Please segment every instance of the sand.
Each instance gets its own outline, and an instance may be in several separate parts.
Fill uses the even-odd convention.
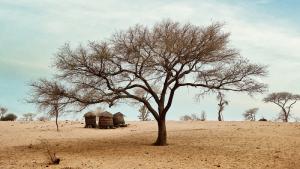
[[[171,168],[175,169],[180,168],[188,168],[211,169],[219,168],[226,169],[245,169],[249,168],[254,169],[262,168],[279,169],[300,169],[300,123],[245,122],[183,122],[167,121],[168,139],[169,146],[158,147],[150,145],[156,140],[157,130],[156,122],[152,121],[148,122],[129,122],[129,126],[125,128],[111,129],[86,129],[81,122],[67,122],[59,122],[60,127],[60,131],[56,132],[54,122],[0,122],[0,169],[41,168],[70,169],[83,169],[102,168],[107,169],[128,168],[132,169],[147,168],[156,169]],[[48,143],[49,150],[53,152],[61,159],[60,165],[49,165],[49,157],[44,142]]]

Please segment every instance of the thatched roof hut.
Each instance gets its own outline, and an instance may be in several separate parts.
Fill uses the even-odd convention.
[[[106,111],[99,113],[99,117],[108,117],[112,118],[113,116],[110,112]]]
[[[96,115],[92,112],[86,112],[88,113],[84,114],[85,120],[85,125],[86,123],[85,128],[96,128],[97,124],[96,123]]]
[[[95,113],[91,112],[88,112],[84,114],[84,117],[96,117]]]
[[[114,127],[113,120],[113,115],[109,112],[106,111],[99,114],[99,128],[112,128]]]
[[[125,115],[120,112],[118,112],[114,114],[113,117],[113,122],[115,126],[125,125],[123,124],[125,124],[124,116]]]

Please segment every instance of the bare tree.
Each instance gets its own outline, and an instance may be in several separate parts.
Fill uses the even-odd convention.
[[[200,118],[199,115],[196,113],[192,113],[191,116],[192,120],[197,121],[201,120],[201,116]]]
[[[189,115],[185,115],[181,117],[180,116],[180,120],[185,121],[191,121],[192,119],[193,118]]]
[[[96,42],[90,42],[87,47],[80,46],[74,50],[68,44],[61,48],[56,56],[55,65],[59,73],[53,81],[39,81],[33,86],[34,90],[41,88],[43,92],[37,94],[41,96],[34,99],[39,105],[39,99],[48,98],[48,95],[53,96],[58,95],[64,99],[66,104],[83,109],[93,104],[105,103],[112,106],[123,101],[132,101],[139,102],[146,106],[157,121],[158,127],[158,136],[154,144],[157,145],[167,145],[166,115],[172,104],[176,92],[179,88],[186,87],[193,87],[198,88],[200,93],[215,92],[221,90],[227,90],[241,92],[246,92],[250,94],[265,92],[266,85],[257,81],[257,77],[264,77],[266,74],[266,67],[261,65],[248,63],[249,61],[241,57],[235,49],[229,48],[229,33],[224,33],[220,24],[215,24],[205,27],[201,27],[189,24],[182,24],[168,20],[156,24],[151,28],[144,26],[138,25],[125,31],[114,34],[110,40],[98,43]],[[43,83],[58,84],[60,80],[61,92],[52,92],[51,88],[45,87]],[[135,90],[142,90],[151,96],[150,101],[139,95],[135,94]],[[45,102],[43,105],[52,105],[52,103]],[[156,88],[159,92],[155,92]]]
[[[243,114],[243,115],[245,119],[245,120],[256,121],[256,114],[258,110],[258,108],[253,108],[248,110]]]
[[[202,113],[200,116],[201,116],[200,118],[199,116],[197,113],[193,113],[189,115],[185,115],[180,118],[180,120],[185,121],[202,121],[202,118],[207,116],[204,115],[204,117]]]
[[[219,107],[218,112],[218,121],[222,121],[224,120],[223,115],[222,113],[225,107],[225,105],[228,105],[228,101],[226,99],[225,101],[225,96],[222,92],[218,92],[217,99],[219,101],[218,104],[218,109]]]
[[[7,113],[8,109],[4,107],[0,107],[0,120],[5,117],[3,116]]]
[[[35,82],[31,84],[32,88],[32,92],[31,99],[27,100],[30,103],[34,103],[38,105],[40,110],[48,110],[48,115],[51,117],[55,117],[55,119],[57,131],[59,131],[58,124],[58,117],[64,110],[67,105],[71,103],[67,97],[66,92],[62,86],[56,82],[52,82],[42,79],[41,79],[37,82]],[[69,93],[72,94],[74,93]]]
[[[23,113],[24,120],[27,121],[33,121],[33,118],[37,115],[33,113],[25,113],[24,115]]]
[[[198,120],[202,121],[206,121],[206,118],[207,116],[205,111],[202,111],[200,117],[200,119]]]
[[[149,118],[151,112],[148,109],[145,104],[138,101],[139,102],[134,102],[134,104],[136,104],[140,105],[139,113],[138,118],[142,121],[147,121],[151,120],[150,117]],[[135,91],[135,95],[139,97],[141,97],[146,100],[149,101],[152,99],[152,96],[148,94],[145,90],[141,89],[136,89]],[[153,85],[152,87],[155,93],[158,93],[159,92]]]
[[[293,106],[299,99],[300,101],[300,95],[296,94],[294,94],[286,92],[280,92],[276,93],[272,93],[270,94],[265,98],[262,100],[266,103],[270,103],[269,102],[273,103],[277,105],[281,108],[281,112],[279,116],[279,118],[283,120],[283,122],[288,122],[289,119],[291,115],[291,113],[290,113]]]
[[[139,110],[139,113],[138,118],[142,121],[150,121],[151,120],[149,116],[150,116],[150,112],[145,105],[142,105]]]

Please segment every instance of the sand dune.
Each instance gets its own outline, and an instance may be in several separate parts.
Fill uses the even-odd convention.
[[[156,169],[171,168],[175,169],[180,168],[197,168],[201,169],[220,168],[245,169],[249,168],[296,169],[300,167],[300,124],[292,123],[250,122],[181,122],[167,121],[168,139],[169,146],[159,147],[150,145],[155,140],[157,133],[157,127],[155,122],[130,122],[129,126],[125,128],[103,130],[97,129],[87,129],[82,127],[85,125],[78,122],[60,122],[60,132],[56,132],[54,122],[32,122],[28,123],[16,122],[0,122],[0,169],[39,168],[72,169],[101,168],[109,169],[124,168],[147,168]],[[51,151],[56,153],[62,161],[59,165],[48,165],[49,161],[44,144],[40,144],[46,140]]]

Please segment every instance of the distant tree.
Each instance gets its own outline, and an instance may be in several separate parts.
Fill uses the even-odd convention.
[[[197,113],[193,113],[190,115],[193,121],[197,121],[201,120],[201,116],[200,118],[199,115]]]
[[[245,120],[256,121],[256,114],[258,110],[258,108],[254,108],[247,110],[243,115]]]
[[[294,117],[295,122],[300,122],[300,117]]]
[[[276,93],[272,93],[270,94],[265,98],[262,100],[266,103],[268,103],[270,102],[275,104],[281,108],[281,111],[279,115],[279,119],[283,120],[283,122],[288,122],[289,119],[291,115],[291,110],[294,104],[299,100],[300,100],[300,95],[296,94],[294,94],[287,92],[280,92]]]
[[[8,109],[4,107],[0,107],[0,120],[3,118],[6,113],[7,113]]]
[[[202,111],[200,117],[200,121],[206,121],[206,112],[204,111]]]
[[[142,121],[150,121],[151,120],[150,116],[150,112],[145,105],[142,105],[139,110],[139,113],[138,118]]]
[[[140,102],[133,102],[133,104],[135,104],[140,105],[138,117],[140,121],[147,121],[151,120],[150,115],[151,112],[149,110],[145,104]],[[135,91],[135,95],[144,99],[148,101],[150,101],[152,98],[152,96],[148,93],[142,89],[136,89]],[[154,92],[158,94],[159,90],[154,87],[154,85],[150,86],[153,88]]]
[[[185,121],[204,121],[206,117],[205,113],[205,111],[203,116],[203,111],[202,114],[200,116],[196,113],[193,113],[189,115],[185,115],[181,117],[180,116],[180,120]]]
[[[104,103],[112,106],[125,101],[136,101],[146,106],[156,120],[158,125],[158,135],[154,145],[167,145],[166,116],[172,105],[176,93],[180,88],[193,87],[198,88],[200,93],[215,92],[222,90],[226,90],[244,92],[251,94],[265,92],[266,85],[257,81],[257,78],[266,76],[266,67],[261,65],[251,63],[240,55],[238,51],[232,48],[229,44],[229,33],[222,32],[222,25],[217,23],[205,27],[201,27],[190,24],[182,24],[168,20],[156,24],[151,28],[144,26],[138,25],[127,30],[114,34],[111,39],[101,42],[92,42],[85,46],[80,46],[74,50],[68,44],[61,48],[56,56],[55,65],[58,73],[55,79],[48,81],[37,81],[33,86],[33,90],[42,89],[43,93],[38,93],[34,100],[39,104],[41,98],[50,98],[57,97],[63,101],[58,104],[68,105],[79,109],[80,110],[86,108],[91,105]],[[139,95],[134,94],[137,89],[142,90],[151,96],[151,100],[147,100]],[[50,87],[43,85],[46,83],[59,86],[59,92]],[[52,107],[54,100],[48,100],[51,101],[43,104]],[[160,92],[155,92],[155,87]]]
[[[184,121],[188,121],[192,120],[192,117],[189,115],[185,115],[181,117],[180,120]]]
[[[226,105],[228,105],[228,101],[226,100],[225,99],[225,95],[223,93],[219,92],[218,91],[217,100],[219,101],[218,104],[218,109],[219,107],[218,112],[218,121],[222,121],[224,120],[223,115],[222,113]]]
[[[25,113],[24,115],[23,113],[23,117],[25,121],[33,121],[33,118],[37,115],[33,113]]]
[[[15,121],[17,118],[18,117],[14,114],[12,113],[10,113],[6,115],[2,118],[0,119],[3,121]]]
[[[43,122],[48,121],[50,120],[50,117],[45,116],[41,116],[37,119],[40,121],[45,121]]]

